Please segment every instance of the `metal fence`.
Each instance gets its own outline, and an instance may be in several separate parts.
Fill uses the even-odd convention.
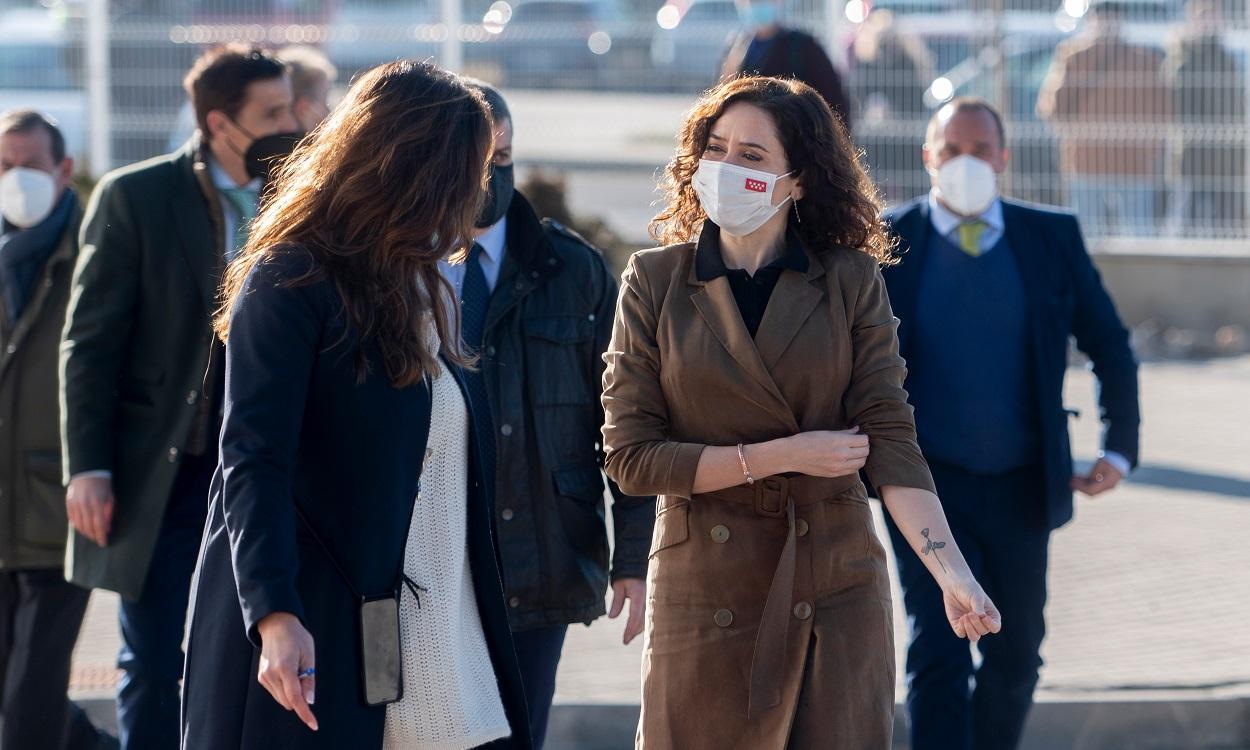
[[[918,145],[930,112],[955,95],[979,95],[996,103],[1007,115],[1011,165],[1004,183],[1012,196],[1076,208],[1091,236],[1197,240],[1228,245],[1247,240],[1250,25],[1245,0],[1116,0],[1123,14],[1113,29],[1096,30],[1088,0],[786,0],[782,17],[820,39],[852,95],[855,138],[866,151],[875,178],[892,202],[919,195],[929,188]],[[180,81],[194,57],[211,44],[229,41],[317,46],[336,64],[345,83],[356,72],[395,57],[427,58],[513,89],[692,96],[716,81],[727,46],[742,29],[732,0],[45,0],[0,0],[0,109],[34,106],[61,121],[71,149],[93,174],[170,150],[192,127]]]

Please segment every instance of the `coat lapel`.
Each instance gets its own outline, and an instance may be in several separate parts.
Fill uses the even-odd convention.
[[[32,286],[34,291],[19,319],[13,323],[13,329],[9,337],[8,346],[15,351],[21,351],[24,340],[35,323],[42,315],[48,297],[51,293],[57,273],[62,265],[75,259],[78,240],[78,230],[82,222],[83,212],[81,205],[76,205],[56,250],[45,262],[42,270]],[[0,375],[4,374],[16,357],[6,351],[0,358]]]
[[[207,310],[215,310],[217,303],[217,289],[224,261],[221,234],[212,212],[221,209],[209,203],[195,169],[195,154],[198,147],[197,140],[185,145],[183,155],[172,165],[180,174],[169,200],[173,223],[181,240],[181,249]]]
[[[1012,254],[1016,260],[1027,303],[1031,340],[1035,355],[1040,356],[1046,349],[1042,346],[1044,327],[1047,323],[1043,299],[1046,279],[1051,271],[1045,267],[1044,246],[1039,244],[1038,237],[1025,227],[1016,207],[1003,200],[1004,229]]]
[[[1014,205],[1003,201],[1003,209],[1005,234],[1020,271],[1026,296],[1031,309],[1036,308],[1041,301],[1039,287],[1044,285],[1036,283],[1048,277],[1049,271],[1045,266],[1042,249],[1038,245],[1038,238],[1024,227]]]
[[[768,397],[761,405],[782,416],[797,430],[797,425],[792,411],[771,375],[743,322],[727,278],[722,276],[705,283],[698,281],[693,264],[688,281],[697,287],[691,295],[692,303],[719,342],[753,381],[764,390]]]
[[[552,246],[545,229],[531,205],[521,194],[516,193],[508,212],[506,247],[498,280],[488,306],[483,330],[489,332],[531,292],[546,281],[548,277],[560,271],[563,265]]]
[[[781,273],[760,325],[755,344],[766,370],[772,372],[804,323],[817,307],[825,295],[823,286],[817,282],[825,273],[823,263],[808,250],[808,270],[805,274],[787,270]]]
[[[911,323],[915,318],[923,269],[931,234],[933,229],[930,219],[927,200],[921,199],[913,209],[905,212],[891,227],[892,233],[899,237],[901,258],[899,263],[885,270],[884,275],[894,313],[900,321],[898,333],[901,354],[906,358]]]

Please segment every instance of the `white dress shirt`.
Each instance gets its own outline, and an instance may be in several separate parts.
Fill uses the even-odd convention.
[[[505,254],[507,217],[504,217],[474,241],[483,247],[483,251],[479,256],[479,261],[484,274],[488,290],[493,292],[499,278]],[[440,269],[445,279],[453,286],[458,300],[460,300],[466,267],[464,263],[452,264],[445,260],[440,262]]]
[[[958,233],[959,225],[968,221],[977,220],[983,221],[987,226],[979,241],[981,254],[988,252],[1001,240],[1005,232],[1005,226],[1001,201],[996,198],[982,213],[975,217],[962,217],[945,207],[938,199],[936,187],[930,191],[928,199],[931,223],[938,232],[957,246],[961,245]]]
[[[229,253],[235,246],[235,239],[239,224],[242,218],[233,203],[219,191],[226,189],[246,188],[259,194],[262,182],[258,177],[243,185],[237,185],[211,154],[206,154],[205,159],[213,185],[219,190],[218,199],[223,211],[223,252]]]

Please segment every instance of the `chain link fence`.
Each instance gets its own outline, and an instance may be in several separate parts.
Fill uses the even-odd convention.
[[[1099,0],[1027,0],[786,0],[784,21],[820,39],[853,99],[854,132],[886,197],[893,203],[922,194],[929,188],[919,145],[928,116],[944,102],[961,95],[984,96],[1006,113],[1011,160],[1005,192],[1024,199],[1074,207],[1093,237],[1167,238],[1241,244],[1247,239],[1250,25],[1245,0],[1114,0],[1115,22],[1098,23]],[[297,44],[316,46],[340,69],[340,85],[362,69],[398,57],[429,58],[513,90],[692,97],[718,79],[722,57],[741,28],[734,0],[45,0],[0,0],[0,109],[32,106],[59,119],[72,151],[92,174],[171,150],[193,127],[180,81],[193,59],[209,45],[243,40],[275,47]]]

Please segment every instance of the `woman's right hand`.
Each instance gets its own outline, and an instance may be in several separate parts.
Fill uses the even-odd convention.
[[[787,462],[791,471],[811,476],[828,477],[838,477],[856,474],[865,465],[869,452],[869,438],[859,432],[859,427],[842,431],[815,431],[803,432],[786,439]]]
[[[296,616],[286,612],[275,612],[264,617],[257,625],[262,644],[259,662],[258,681],[283,708],[294,712],[313,731],[318,730],[318,723],[310,708],[315,700],[315,674],[300,678],[300,671],[315,669],[314,640]]]

